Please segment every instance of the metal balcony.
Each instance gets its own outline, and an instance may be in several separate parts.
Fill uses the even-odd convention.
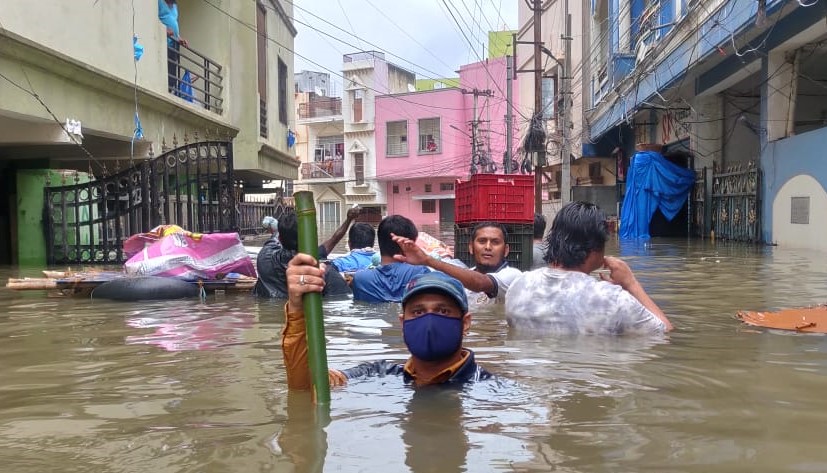
[[[207,110],[219,114],[223,114],[223,67],[213,60],[188,46],[179,43],[175,46],[168,46],[168,84],[170,93],[192,103],[197,104]]]
[[[330,98],[323,98],[312,100],[308,102],[299,104],[298,115],[299,119],[307,119],[342,116],[342,99],[337,97],[332,97]]]
[[[301,174],[302,180],[323,179],[339,179],[344,178],[344,160],[325,160],[327,161],[301,163]]]

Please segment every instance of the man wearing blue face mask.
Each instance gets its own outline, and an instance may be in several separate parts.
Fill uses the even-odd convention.
[[[473,352],[462,346],[463,336],[471,326],[471,315],[468,311],[468,302],[463,287],[459,281],[441,272],[429,272],[414,277],[408,284],[401,300],[403,311],[400,317],[404,341],[412,355],[404,365],[384,360],[365,363],[346,370],[329,370],[330,386],[341,386],[351,379],[374,376],[401,375],[404,381],[419,386],[443,384],[459,384],[487,379],[491,377],[490,373],[476,364]],[[287,270],[288,302],[285,307],[286,319],[282,343],[289,388],[306,389],[311,386],[307,357],[306,333],[304,315],[302,311],[302,294],[323,291],[324,285],[324,270],[316,267],[316,261],[308,255],[298,254],[290,262]]]

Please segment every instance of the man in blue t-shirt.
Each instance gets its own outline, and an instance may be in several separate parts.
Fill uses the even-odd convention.
[[[378,226],[378,240],[381,258],[381,266],[355,272],[351,284],[354,300],[377,303],[386,302],[400,302],[408,282],[416,276],[430,271],[426,267],[413,265],[395,260],[393,256],[403,254],[400,246],[393,241],[392,234],[405,237],[415,241],[418,236],[418,232],[413,222],[408,218],[398,215],[392,215],[383,219]]]
[[[348,233],[348,245],[351,251],[346,255],[332,260],[331,263],[340,273],[353,272],[373,266],[375,267],[374,258],[378,259],[378,255],[373,248],[375,241],[375,231],[370,224],[360,222],[352,225]]]

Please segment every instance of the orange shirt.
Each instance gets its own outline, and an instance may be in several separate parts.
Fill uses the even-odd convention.
[[[282,334],[282,348],[287,375],[288,387],[292,389],[310,389],[312,385],[308,361],[305,318],[302,310],[294,311],[290,310],[289,304],[285,304],[285,324]],[[426,380],[419,380],[410,357],[404,366],[404,370],[414,381],[416,385],[440,384],[451,378],[466,362],[470,356],[470,351],[463,349],[459,360],[430,379]],[[347,377],[339,370],[329,369],[329,378],[332,386],[344,385]]]

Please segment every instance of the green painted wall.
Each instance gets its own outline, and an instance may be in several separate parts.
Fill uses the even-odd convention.
[[[47,186],[47,179],[53,187],[63,185],[63,175],[60,171],[43,169],[25,169],[16,171],[17,195],[17,262],[20,267],[45,267],[47,260],[47,244],[45,236],[44,205],[44,190]],[[78,213],[80,222],[88,221],[97,215],[97,209],[90,209],[88,205],[79,207]],[[88,244],[90,239],[89,228],[82,228],[80,236],[82,244]],[[90,181],[87,173],[78,173],[78,183],[84,183]],[[76,240],[76,234],[63,235],[68,244],[74,244]],[[74,222],[74,207],[70,207],[71,211],[67,217],[67,222]],[[70,183],[75,183],[74,177]]]
[[[17,182],[17,233],[18,265],[23,266],[46,266],[46,247],[43,218],[44,200],[43,190],[46,185],[47,175],[52,182],[60,182],[60,172],[48,170],[18,170],[16,178]]]
[[[488,51],[489,49],[488,58],[490,59],[502,57],[512,54],[512,34],[516,33],[516,30],[508,30],[504,31],[490,31],[488,35]]]
[[[435,90],[435,85],[439,82],[443,84],[442,88],[459,87],[459,77],[455,78],[449,78],[427,79],[417,79],[415,86],[417,91]]]

